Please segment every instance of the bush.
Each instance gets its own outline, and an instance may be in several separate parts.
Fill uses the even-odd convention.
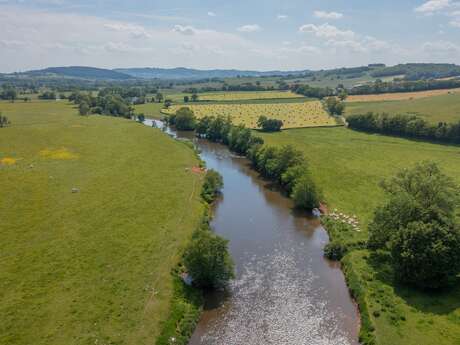
[[[326,245],[324,249],[324,253],[325,257],[331,260],[338,261],[342,259],[346,254],[348,252],[348,248],[347,245],[338,241],[332,241]]]
[[[234,266],[230,255],[228,251],[228,241],[211,232],[209,229],[200,229],[195,235],[185,252],[183,261],[186,268],[193,279],[193,283],[198,287],[203,288],[211,288],[211,289],[223,287],[228,281],[234,277]]]
[[[7,126],[11,123],[10,122],[6,116],[2,116],[2,114],[0,111],[0,128],[2,128]]]
[[[216,197],[219,193],[223,186],[223,180],[221,175],[216,171],[211,169],[207,171],[204,181],[201,194],[202,197],[206,202],[211,203]]]

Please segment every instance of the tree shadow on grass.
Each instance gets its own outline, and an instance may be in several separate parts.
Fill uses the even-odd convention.
[[[460,308],[460,277],[457,276],[449,287],[438,290],[425,290],[400,283],[395,279],[389,256],[373,252],[369,257],[367,261],[375,273],[375,278],[387,285],[393,288],[394,294],[398,297],[402,299],[404,303],[418,311],[425,313],[430,313],[438,315],[447,315]]]

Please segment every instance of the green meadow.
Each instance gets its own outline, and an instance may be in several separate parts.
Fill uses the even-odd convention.
[[[202,180],[187,169],[199,163],[192,150],[184,144],[173,140],[159,130],[150,128],[128,120],[102,116],[81,117],[69,103],[50,101],[34,101],[29,103],[0,103],[0,110],[12,121],[10,127],[0,129],[0,222],[0,344],[16,345],[73,344],[153,344],[161,329],[161,322],[168,317],[173,288],[171,270],[177,263],[180,250],[184,247],[201,218],[203,210],[199,195]]]
[[[384,201],[385,196],[378,185],[381,180],[392,176],[399,170],[424,160],[432,160],[437,162],[446,174],[452,176],[460,185],[460,147],[436,144],[357,132],[344,128],[311,128],[286,130],[276,134],[260,134],[268,145],[282,145],[291,144],[304,153],[314,178],[324,191],[325,199],[330,209],[336,208],[341,212],[351,215],[357,215],[363,225],[362,231],[352,235],[355,239],[367,239],[366,226],[372,217],[374,209]],[[437,293],[425,292],[398,285],[393,279],[391,266],[373,258],[368,251],[354,251],[346,256],[343,261],[346,276],[350,287],[354,294],[362,296],[374,325],[377,345],[429,345],[438,344],[447,345],[460,344],[460,285],[448,290]]]
[[[362,114],[370,111],[375,112],[385,112],[393,114],[403,114],[408,113],[417,115],[432,123],[445,122],[455,122],[460,121],[460,93],[452,93],[443,95],[409,100],[391,101],[356,102],[347,102],[346,113],[347,115],[358,114]]]

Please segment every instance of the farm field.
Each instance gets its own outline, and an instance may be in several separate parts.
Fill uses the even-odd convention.
[[[312,128],[290,130],[274,134],[259,134],[268,145],[283,145],[290,144],[303,151],[312,172],[313,177],[322,188],[330,209],[336,208],[341,212],[352,215],[356,214],[364,225],[368,224],[376,206],[383,202],[385,196],[377,184],[384,178],[392,176],[399,170],[424,160],[432,160],[438,162],[443,171],[460,183],[458,168],[460,164],[460,147],[419,142],[403,139],[357,132],[344,128]],[[391,267],[374,261],[367,251],[355,251],[345,257],[345,270],[347,276],[361,286],[373,321],[376,327],[376,334],[379,345],[430,345],[434,344],[451,345],[460,343],[460,286],[437,294],[428,293],[395,284],[392,279]],[[356,239],[368,238],[364,226],[361,232],[356,232]]]
[[[144,104],[135,105],[134,107],[136,115],[142,113],[146,116],[151,118],[160,119],[164,116],[161,112],[164,106],[163,103],[146,103]]]
[[[285,92],[281,91],[264,91],[262,92],[229,92],[207,93],[199,94],[199,100],[204,101],[230,101],[247,100],[270,99],[296,98],[304,98],[303,96],[289,91]]]
[[[265,104],[261,103],[251,104],[205,104],[187,105],[195,114],[199,118],[206,116],[230,116],[235,124],[243,124],[249,128],[257,128],[257,121],[260,116],[266,116],[270,118],[275,118],[283,121],[283,128],[317,127],[320,126],[334,126],[338,124],[335,118],[329,115],[323,108],[321,102],[317,101],[310,101],[301,103],[269,103]],[[185,105],[174,105],[167,109],[162,110],[166,114],[173,114]]]
[[[442,95],[455,94],[460,93],[460,88],[453,89],[432,90],[413,92],[389,93],[380,94],[360,95],[351,95],[347,98],[347,102],[363,102],[386,101],[390,101],[407,100],[418,99],[436,96]]]
[[[453,122],[460,121],[460,92],[456,92],[451,94],[446,94],[435,96],[419,98],[411,100],[389,101],[355,102],[347,102],[346,115],[357,114],[362,114],[370,111],[377,112],[385,112],[393,114],[397,114],[408,113],[417,115],[433,123],[444,122]]]
[[[200,220],[203,211],[199,197],[201,178],[184,169],[198,164],[194,152],[184,144],[171,139],[160,131],[128,120],[102,116],[79,117],[76,109],[66,102],[36,101],[28,103],[0,103],[0,110],[11,120],[12,126],[0,129],[0,177],[1,183],[0,210],[0,344],[16,345],[107,344],[153,344],[160,331],[160,322],[167,318],[172,294],[171,268],[177,263],[179,250],[186,244]]]

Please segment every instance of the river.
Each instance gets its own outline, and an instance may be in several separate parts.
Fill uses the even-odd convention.
[[[358,345],[359,316],[355,305],[350,297],[340,266],[323,258],[323,247],[328,241],[327,232],[316,222],[308,219],[306,215],[294,213],[291,200],[280,193],[251,169],[247,159],[235,156],[223,145],[195,139],[195,143],[201,152],[200,156],[206,163],[207,167],[217,170],[223,177],[224,185],[222,196],[215,206],[211,226],[214,231],[230,241],[229,248],[236,265],[236,279],[232,281],[227,294],[217,293],[207,296],[205,309],[189,345]],[[190,137],[190,133],[184,134],[178,132],[177,137]]]

